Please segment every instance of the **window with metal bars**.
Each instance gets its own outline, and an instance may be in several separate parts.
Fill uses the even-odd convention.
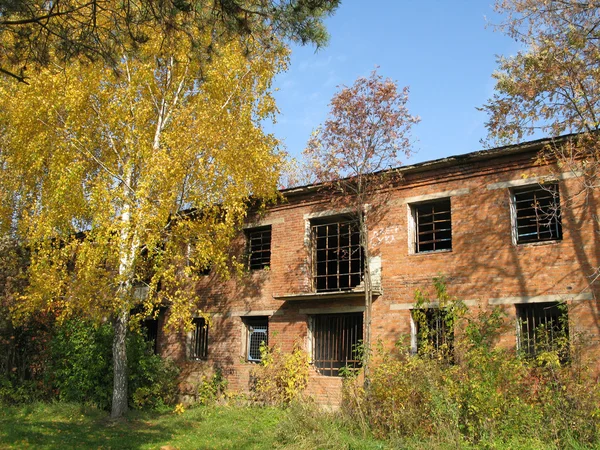
[[[537,185],[528,186],[520,188],[516,188],[512,190],[513,224],[514,232],[517,244],[562,239],[562,228],[561,221],[559,192],[557,184],[543,186]]]
[[[312,332],[313,364],[320,374],[328,376],[338,376],[341,368],[357,369],[362,365],[358,353],[357,347],[363,340],[363,313],[346,313],[344,314],[321,314],[312,316]]]
[[[415,236],[414,240],[415,246],[414,252],[417,253],[452,249],[451,203],[449,198],[420,204],[412,205],[412,209],[415,229]]]
[[[192,334],[190,345],[190,359],[201,360],[207,359],[208,351],[208,325],[204,318],[194,318],[193,321],[194,328]]]
[[[270,266],[271,260],[271,226],[247,230],[246,232],[247,240],[248,266],[250,270],[259,270]]]
[[[159,328],[157,319],[146,319],[141,323],[142,331],[143,335],[146,341],[151,343],[153,352],[154,354],[158,354],[158,328]]]
[[[247,360],[256,362],[261,361],[261,355],[260,348],[262,344],[268,345],[268,317],[264,316],[265,317],[250,317],[244,318],[244,323],[247,329]]]
[[[340,291],[352,289],[361,284],[363,275],[363,252],[360,243],[360,234],[357,222],[346,218],[341,220],[311,223],[311,233],[313,256],[313,287],[317,292]]]
[[[430,353],[442,354],[450,358],[452,357],[454,338],[454,331],[450,323],[447,310],[438,308],[428,308],[424,309],[416,309],[412,310],[413,329],[412,348],[413,353],[423,352]]]
[[[517,323],[518,350],[525,355],[533,357],[544,351],[557,351],[563,361],[568,360],[568,345],[569,341],[568,316],[566,306],[557,302],[544,302],[546,303],[516,304]]]

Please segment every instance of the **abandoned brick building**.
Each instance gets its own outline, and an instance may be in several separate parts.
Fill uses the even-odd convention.
[[[445,275],[449,293],[462,300],[471,309],[501,307],[514,325],[506,328],[499,345],[531,352],[537,324],[547,324],[550,331],[558,328],[572,336],[583,331],[589,355],[599,355],[600,320],[597,285],[590,278],[600,264],[597,223],[593,220],[598,209],[593,193],[577,196],[581,181],[576,174],[536,163],[536,155],[549,141],[541,140],[402,167],[402,179],[388,194],[385,212],[369,229],[370,264],[375,290],[372,318],[373,339],[391,347],[403,335],[414,345],[418,345],[413,314],[415,288],[430,289],[433,277]],[[355,363],[352,348],[363,337],[364,301],[361,280],[361,252],[357,230],[350,224],[343,208],[335,208],[328,197],[319,194],[318,185],[283,190],[284,201],[272,207],[256,223],[248,223],[242,236],[248,256],[248,271],[244,279],[234,278],[224,281],[209,273],[197,290],[198,306],[211,317],[210,326],[197,318],[195,331],[187,334],[158,334],[158,352],[179,361],[182,367],[182,389],[190,395],[201,377],[218,367],[226,377],[232,390],[248,390],[250,370],[260,358],[259,343],[264,340],[289,352],[297,342],[310,354],[312,369],[307,393],[322,403],[338,403],[341,384],[338,368]],[[568,321],[558,320],[560,315],[568,314]]]

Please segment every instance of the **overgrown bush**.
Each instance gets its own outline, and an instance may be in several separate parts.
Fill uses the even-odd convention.
[[[196,399],[197,403],[203,405],[209,405],[214,403],[226,395],[227,391],[228,383],[227,379],[223,375],[221,369],[216,369],[212,376],[203,378],[198,385]]]
[[[112,327],[108,324],[95,326],[83,320],[73,319],[58,327],[51,343],[51,362],[48,368],[48,383],[55,391],[59,399],[74,402],[92,404],[100,408],[107,409],[111,406],[113,382],[112,375]],[[154,408],[173,403],[176,395],[176,385],[177,371],[174,364],[152,353],[150,345],[138,334],[134,332],[128,334],[129,403],[135,408]]]
[[[260,349],[261,353],[261,361],[252,372],[253,385],[252,389],[255,400],[262,404],[279,405],[288,404],[299,397],[308,384],[309,370],[309,361],[308,354],[296,344],[291,353],[283,353],[279,347],[272,348],[262,344]]]
[[[494,345],[507,321],[499,309],[470,314],[457,304],[448,309],[455,315],[451,318],[455,331],[450,360],[447,346],[437,348],[425,345],[414,355],[402,344],[393,352],[381,351],[372,361],[370,382],[365,390],[356,379],[345,380],[343,413],[379,436],[401,440],[405,446],[411,440],[444,442],[452,446],[472,445],[478,447],[490,447],[510,445],[563,448],[567,446],[597,444],[600,440],[600,387],[581,360],[575,357],[564,363],[565,347],[541,352],[532,359]]]

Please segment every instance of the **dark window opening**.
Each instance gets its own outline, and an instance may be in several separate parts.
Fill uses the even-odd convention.
[[[143,337],[147,342],[151,343],[152,349],[154,354],[158,354],[158,319],[144,319],[141,324]]]
[[[261,361],[261,344],[268,345],[268,317],[248,317],[243,319],[247,329],[248,336],[247,343],[247,357],[248,361],[254,361],[256,362]]]
[[[194,328],[192,332],[190,359],[203,360],[207,359],[208,353],[208,325],[204,318],[194,318],[193,321]]]
[[[545,303],[521,304],[516,304],[516,309],[518,324],[518,348],[520,352],[529,357],[534,357],[542,352],[549,351],[556,351],[564,363],[568,358],[569,337],[568,322],[568,317],[566,306],[557,302],[547,302]]]
[[[556,184],[542,187],[538,185],[515,189],[513,191],[513,197],[515,212],[515,231],[518,244],[523,243],[553,240],[558,240],[562,239],[562,229],[560,213],[560,202],[558,186]]]
[[[363,335],[363,313],[350,313],[343,314],[317,315],[313,316],[312,332],[313,336],[313,364],[320,374],[328,376],[338,376],[340,368],[356,369],[361,366],[361,359],[357,347],[362,343]]]
[[[415,253],[436,251],[439,250],[452,250],[451,207],[450,198],[437,201],[419,204],[413,206],[413,211],[415,223]]]
[[[311,229],[313,256],[313,288],[318,292],[349,290],[361,285],[363,274],[363,252],[360,243],[360,232],[356,221],[346,220],[327,223],[313,223]]]
[[[265,228],[247,230],[248,254],[248,263],[250,270],[259,270],[270,266],[271,254],[271,227],[263,227]]]
[[[415,324],[416,340],[416,348],[414,348],[418,353],[433,354],[441,354],[447,358],[451,358],[453,353],[454,333],[448,315],[448,311],[438,308],[429,308],[425,309],[416,309],[412,311],[413,320]]]

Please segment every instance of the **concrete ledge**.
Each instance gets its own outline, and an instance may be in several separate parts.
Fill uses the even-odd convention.
[[[567,293],[563,294],[534,296],[520,296],[497,298],[491,298],[487,301],[489,305],[499,305],[522,304],[533,303],[556,302],[561,302],[569,300],[574,301],[584,301],[593,299],[593,294],[591,293],[571,294]]]
[[[409,303],[394,303],[390,305],[390,310],[397,310],[395,311],[404,310],[409,310],[416,309],[416,305],[413,301]],[[473,307],[478,306],[482,302],[479,300],[463,300],[462,303],[469,307]],[[439,308],[439,302],[430,302],[421,305],[419,309],[434,308]]]
[[[487,189],[491,190],[507,188],[524,186],[534,184],[541,184],[554,181],[561,180],[565,180],[573,178],[581,175],[573,172],[566,172],[560,174],[557,176],[549,174],[549,175],[534,177],[523,178],[501,182],[494,183],[487,185]]]
[[[315,308],[299,309],[299,314],[313,315],[318,314],[337,314],[342,313],[365,312],[365,306],[339,306],[341,307],[321,308]]]
[[[432,200],[443,198],[460,196],[470,194],[470,188],[464,188],[462,189],[452,190],[423,195],[419,196],[409,197],[404,198],[399,200],[399,204],[404,204],[417,203]]]
[[[270,316],[282,314],[282,312],[278,310],[247,310],[245,311],[234,311],[223,313],[218,313],[220,312],[210,314],[214,317],[243,317],[250,316],[248,317],[257,316]]]

